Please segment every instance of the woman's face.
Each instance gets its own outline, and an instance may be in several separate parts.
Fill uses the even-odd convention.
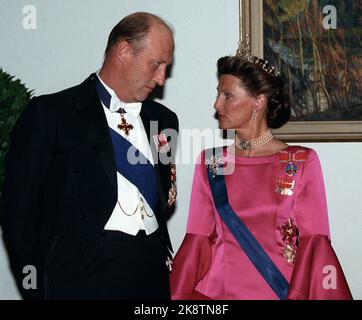
[[[217,89],[218,93],[214,106],[217,112],[220,129],[240,129],[247,128],[252,118],[253,106],[255,99],[249,95],[249,94],[245,89],[241,87],[241,80],[232,75],[222,75],[219,80]]]

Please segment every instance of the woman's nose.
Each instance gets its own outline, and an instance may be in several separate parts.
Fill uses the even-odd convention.
[[[217,110],[221,110],[220,109],[222,106],[222,102],[221,104],[220,98],[217,98],[214,104],[214,108]]]

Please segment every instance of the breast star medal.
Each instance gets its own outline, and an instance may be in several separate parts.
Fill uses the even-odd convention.
[[[293,224],[293,219],[291,218],[289,218],[287,222],[283,225],[282,226],[283,241],[290,241],[294,239],[292,238],[296,238],[297,234],[297,229],[296,225]]]
[[[294,264],[296,257],[296,250],[297,248],[295,243],[298,239],[297,228],[295,224],[293,223],[293,219],[289,218],[287,222],[281,226],[281,230],[283,238],[284,244],[282,252],[283,256],[286,260],[288,264]]]
[[[283,256],[286,260],[288,264],[294,264],[296,257],[296,251],[294,247],[294,244],[288,243],[286,243],[283,249]]]

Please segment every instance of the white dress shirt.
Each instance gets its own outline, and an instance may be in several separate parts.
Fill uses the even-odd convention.
[[[145,230],[147,235],[153,233],[158,227],[158,223],[153,211],[145,199],[136,186],[129,181],[117,171],[118,200],[110,218],[103,229],[108,230],[118,230],[133,235],[137,234],[139,230]],[[97,75],[103,85],[111,95],[111,101],[109,109],[102,103],[108,124],[108,126],[124,137],[132,144],[154,165],[151,151],[146,133],[140,115],[142,103],[124,103],[120,101],[115,92],[104,83],[101,78]],[[126,112],[124,115],[126,122],[133,125],[133,129],[130,132],[128,137],[117,126],[121,120],[121,115],[117,111],[122,107]]]

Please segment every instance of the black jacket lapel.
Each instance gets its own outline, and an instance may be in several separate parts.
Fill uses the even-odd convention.
[[[155,109],[153,113],[151,110],[153,109],[148,106],[147,100],[143,102],[141,111],[140,115],[145,129],[150,146],[154,162],[156,165],[158,162],[158,151],[154,142],[154,138],[153,137],[154,135],[158,135],[162,128],[159,128],[160,122],[160,121],[155,114]],[[152,120],[154,122],[152,126],[151,125]]]
[[[76,102],[76,107],[82,124],[87,135],[88,140],[95,149],[103,165],[105,172],[108,178],[114,189],[116,195],[117,193],[117,185],[116,166],[114,152],[112,143],[109,132],[109,128],[107,122],[102,106],[95,89],[94,82],[95,74],[93,74],[80,85],[80,91],[79,98]]]
[[[140,115],[147,135],[151,150],[157,174],[158,189],[160,194],[160,199],[162,208],[166,207],[166,201],[163,195],[162,189],[162,184],[159,172],[159,164],[158,151],[155,144],[153,140],[153,135],[158,135],[162,128],[158,128],[160,120],[155,117],[155,112],[151,112],[151,108],[148,108],[147,99],[142,105],[142,107]],[[151,121],[155,121],[154,126],[157,122],[157,127],[151,126]]]
[[[159,204],[160,212],[157,212],[156,214],[160,229],[162,230],[163,238],[168,248],[172,253],[172,247],[171,243],[167,229],[166,222],[167,200],[165,197],[163,190],[164,190],[161,177],[160,170],[160,166],[163,166],[159,162],[159,158],[158,151],[154,142],[153,135],[158,135],[162,130],[162,123],[157,109],[151,107],[146,100],[143,104],[140,115],[149,141],[152,154],[154,161],[156,172],[157,182],[157,186],[159,193],[159,198],[160,202]],[[153,125],[151,125],[151,121],[155,121]]]

